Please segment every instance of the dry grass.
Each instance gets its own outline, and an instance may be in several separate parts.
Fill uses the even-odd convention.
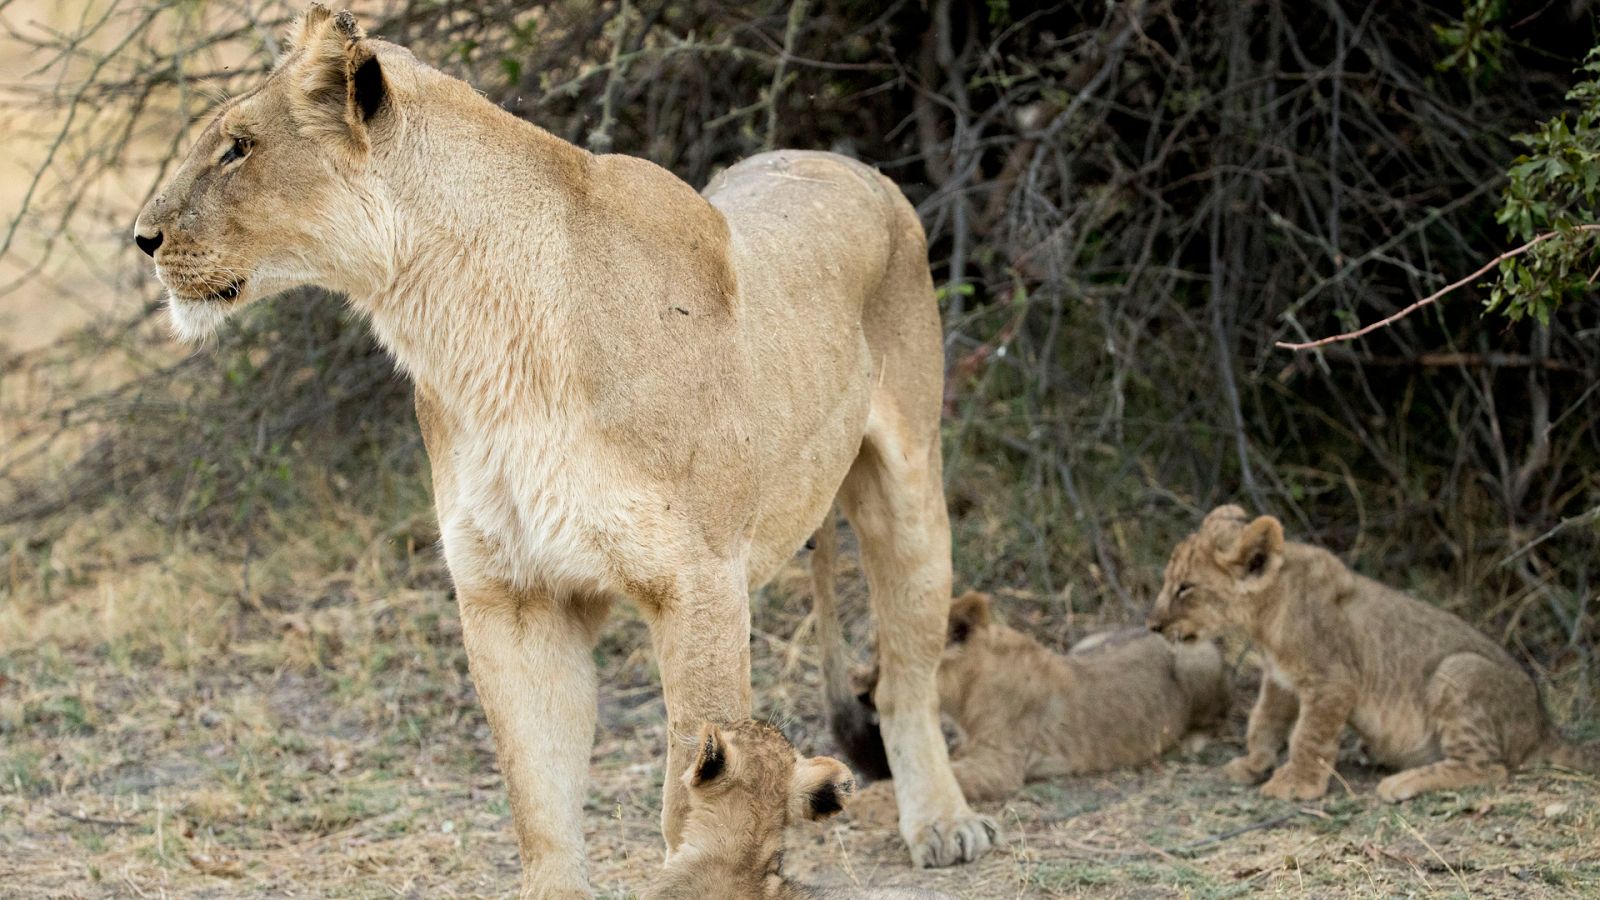
[[[0,896],[499,896],[515,883],[516,857],[488,733],[474,699],[421,488],[356,504],[328,484],[318,523],[274,530],[295,536],[243,563],[243,550],[84,520],[31,569],[16,567],[0,601],[0,792]],[[1036,785],[994,810],[1012,838],[1004,850],[978,865],[951,872],[912,872],[894,830],[869,816],[795,833],[791,866],[820,882],[925,885],[966,897],[1075,896],[1222,896],[1242,893],[1573,896],[1600,890],[1600,785],[1593,779],[1551,770],[1519,775],[1508,788],[1440,795],[1399,808],[1382,806],[1371,794],[1377,775],[1353,763],[1340,769],[1353,793],[1301,808],[1262,799],[1219,780],[1209,769],[1235,752],[1243,711],[1224,740],[1146,771]],[[662,859],[657,827],[664,717],[640,621],[624,611],[602,643],[602,714],[587,821],[594,881],[604,895],[621,897],[645,884]],[[797,562],[756,603],[757,711],[788,720],[790,733],[810,752],[829,751],[819,720],[801,566]],[[92,545],[98,556],[64,565]],[[858,585],[847,604],[861,609]]]

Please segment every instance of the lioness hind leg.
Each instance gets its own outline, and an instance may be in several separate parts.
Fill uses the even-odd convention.
[[[951,581],[948,521],[943,501],[937,435],[906,447],[898,416],[875,405],[866,440],[840,492],[841,505],[858,535],[877,625],[877,650],[881,673],[874,695],[900,813],[900,828],[917,866],[943,866],[977,859],[990,849],[998,834],[994,822],[971,812],[955,778],[939,725],[935,671],[945,640]]]
[[[1507,693],[1521,694],[1523,678],[1503,665],[1474,654],[1463,653],[1445,659],[1429,681],[1426,697],[1428,722],[1438,739],[1442,760],[1396,773],[1383,779],[1376,790],[1380,798],[1389,802],[1403,802],[1425,792],[1497,783],[1506,779],[1508,772],[1505,756],[1505,718],[1523,716],[1531,699],[1537,712],[1537,699],[1530,686],[1526,696],[1507,697]]]

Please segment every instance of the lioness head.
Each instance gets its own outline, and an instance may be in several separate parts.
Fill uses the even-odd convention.
[[[774,838],[796,819],[821,820],[839,813],[855,790],[855,780],[846,765],[829,757],[802,758],[780,730],[764,721],[752,720],[734,726],[702,725],[695,756],[682,778],[689,791],[690,815],[701,824],[713,826],[726,833],[752,836],[762,839]]]
[[[406,84],[420,65],[405,49],[368,38],[349,12],[334,13],[315,3],[295,24],[277,65],[261,86],[228,102],[209,124],[164,187],[140,213],[134,228],[136,245],[155,260],[157,276],[166,288],[173,329],[185,340],[203,340],[229,314],[250,301],[298,286],[314,284],[342,291],[370,290],[382,275],[372,269],[394,255],[384,244],[392,240],[381,183],[371,174],[371,160],[402,126],[403,117],[393,87]]]
[[[1271,592],[1282,567],[1284,540],[1281,522],[1268,515],[1251,520],[1241,507],[1230,505],[1217,508],[1206,517],[1198,531],[1178,543],[1166,567],[1163,586],[1147,622],[1150,628],[1174,640],[1185,641],[1213,637],[1231,629],[1247,627],[1259,598]]]

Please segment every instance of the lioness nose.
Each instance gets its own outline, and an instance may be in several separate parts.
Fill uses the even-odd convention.
[[[136,229],[135,236],[135,242],[141,251],[153,258],[157,250],[163,242],[163,233],[157,229],[152,236],[141,235]]]

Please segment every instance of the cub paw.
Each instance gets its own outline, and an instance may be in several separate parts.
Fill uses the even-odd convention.
[[[1322,797],[1326,791],[1326,778],[1306,778],[1288,769],[1281,769],[1261,787],[1261,794],[1269,798],[1283,800],[1310,800]]]
[[[1410,799],[1420,793],[1405,773],[1398,773],[1384,778],[1377,786],[1376,793],[1381,800],[1391,803],[1399,803]]]
[[[1258,783],[1266,776],[1269,766],[1259,766],[1248,756],[1241,756],[1234,759],[1222,767],[1223,775],[1233,782],[1242,785],[1250,785]]]
[[[969,812],[964,814],[934,821],[918,829],[908,841],[914,865],[919,868],[942,867],[974,861],[982,857],[1001,841],[998,826],[992,818]]]

